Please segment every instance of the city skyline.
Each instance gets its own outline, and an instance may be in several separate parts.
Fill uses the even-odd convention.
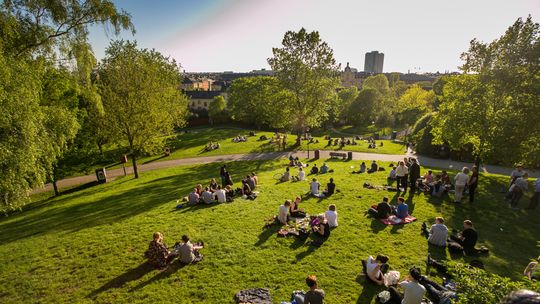
[[[280,47],[285,32],[289,30],[298,31],[302,26],[310,31],[316,30],[334,51],[334,57],[343,69],[348,61],[353,69],[363,70],[365,53],[376,50],[385,54],[384,72],[415,73],[457,71],[461,61],[459,55],[468,49],[470,40],[474,38],[488,42],[500,37],[519,17],[525,18],[530,14],[537,23],[540,18],[540,2],[532,0],[504,1],[475,1],[471,3],[463,0],[436,4],[423,0],[406,2],[380,1],[376,3],[364,1],[335,1],[331,3],[317,0],[300,0],[292,2],[283,0],[262,0],[258,1],[238,0],[208,0],[158,1],[153,7],[142,1],[116,0],[114,4],[131,14],[137,33],[133,36],[125,31],[118,37],[107,35],[102,28],[92,27],[90,38],[96,57],[103,58],[106,47],[111,39],[122,39],[137,40],[139,47],[153,48],[177,60],[187,72],[221,72],[225,71],[244,72],[261,69],[269,69],[266,59],[272,56],[272,47]]]

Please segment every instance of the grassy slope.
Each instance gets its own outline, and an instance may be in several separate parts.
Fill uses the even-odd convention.
[[[291,238],[277,238],[274,230],[262,230],[263,219],[274,214],[282,200],[307,192],[307,182],[277,184],[272,175],[285,169],[281,162],[240,162],[228,164],[237,182],[241,175],[253,170],[259,173],[261,195],[254,201],[237,200],[231,204],[190,207],[175,211],[176,200],[187,193],[195,183],[204,183],[218,175],[219,164],[179,167],[145,173],[137,180],[127,178],[38,203],[36,208],[0,220],[0,303],[37,302],[48,303],[73,302],[124,303],[128,302],[231,303],[234,293],[241,289],[256,287],[270,287],[275,302],[288,299],[291,290],[305,289],[304,279],[307,274],[318,274],[320,287],[326,290],[328,303],[371,303],[380,288],[367,283],[360,275],[360,259],[381,252],[389,255],[391,267],[404,273],[411,265],[422,265],[428,251],[426,240],[420,234],[421,222],[442,214],[450,226],[459,228],[464,217],[475,221],[481,242],[491,248],[491,256],[482,259],[490,271],[517,279],[529,258],[537,256],[536,241],[539,228],[538,213],[509,212],[497,190],[508,180],[497,176],[482,176],[478,203],[473,207],[468,205],[454,206],[446,200],[428,200],[422,196],[405,196],[419,221],[405,226],[384,226],[364,216],[365,209],[386,194],[395,201],[395,192],[361,189],[364,181],[383,185],[386,174],[382,172],[372,175],[349,174],[351,165],[358,166],[358,162],[329,161],[336,172],[319,178],[323,184],[333,175],[341,192],[326,200],[306,199],[302,205],[311,214],[323,212],[331,202],[337,205],[340,225],[320,248],[307,247]],[[147,269],[142,256],[154,231],[163,231],[166,243],[171,245],[186,233],[196,240],[204,240],[207,245],[203,252],[205,260],[199,264],[181,267],[176,263],[164,272]],[[434,249],[431,254],[439,258],[451,258],[443,251]]]

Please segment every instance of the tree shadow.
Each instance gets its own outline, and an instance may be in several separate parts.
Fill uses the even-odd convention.
[[[131,292],[136,291],[150,284],[166,278],[170,276],[174,273],[188,265],[182,263],[178,260],[177,260],[172,263],[169,266],[166,270],[161,271],[156,275],[148,280],[140,283],[131,289],[130,290]]]
[[[143,164],[148,164],[153,162],[158,161],[161,159],[168,157],[168,155],[160,155],[162,156],[158,156],[152,159],[146,161],[141,164],[145,165]]]
[[[103,285],[86,296],[86,298],[93,299],[98,295],[103,292],[107,291],[114,288],[120,288],[128,282],[137,280],[141,278],[148,273],[156,269],[146,262],[145,262],[134,268],[131,269],[117,277],[112,279],[108,282]]]

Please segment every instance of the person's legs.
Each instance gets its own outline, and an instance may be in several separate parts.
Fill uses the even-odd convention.
[[[462,197],[464,189],[464,186],[458,185],[456,185],[455,188],[455,197],[454,201],[457,202],[461,202]]]
[[[510,203],[512,208],[517,208],[519,201],[523,195],[523,192],[518,190],[514,190],[512,198]]]
[[[477,186],[478,185],[470,185],[469,188],[469,202],[474,202],[474,197]]]
[[[407,184],[408,176],[407,174],[405,175],[404,176],[402,180],[402,188],[403,186],[405,193],[407,190],[408,186]]]
[[[378,211],[376,209],[372,208],[371,208],[369,209],[368,210],[368,214],[374,217],[377,217],[378,215]]]
[[[433,286],[429,284],[423,284],[422,282],[422,284],[425,288],[428,295],[428,298],[435,303],[439,303],[441,297],[441,293],[443,293],[437,289]],[[433,283],[437,284],[434,282],[433,282]]]

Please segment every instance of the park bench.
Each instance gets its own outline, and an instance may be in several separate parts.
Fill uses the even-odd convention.
[[[330,152],[330,154],[329,154],[331,158],[337,158],[342,157],[344,161],[347,157],[347,153],[343,152]]]

